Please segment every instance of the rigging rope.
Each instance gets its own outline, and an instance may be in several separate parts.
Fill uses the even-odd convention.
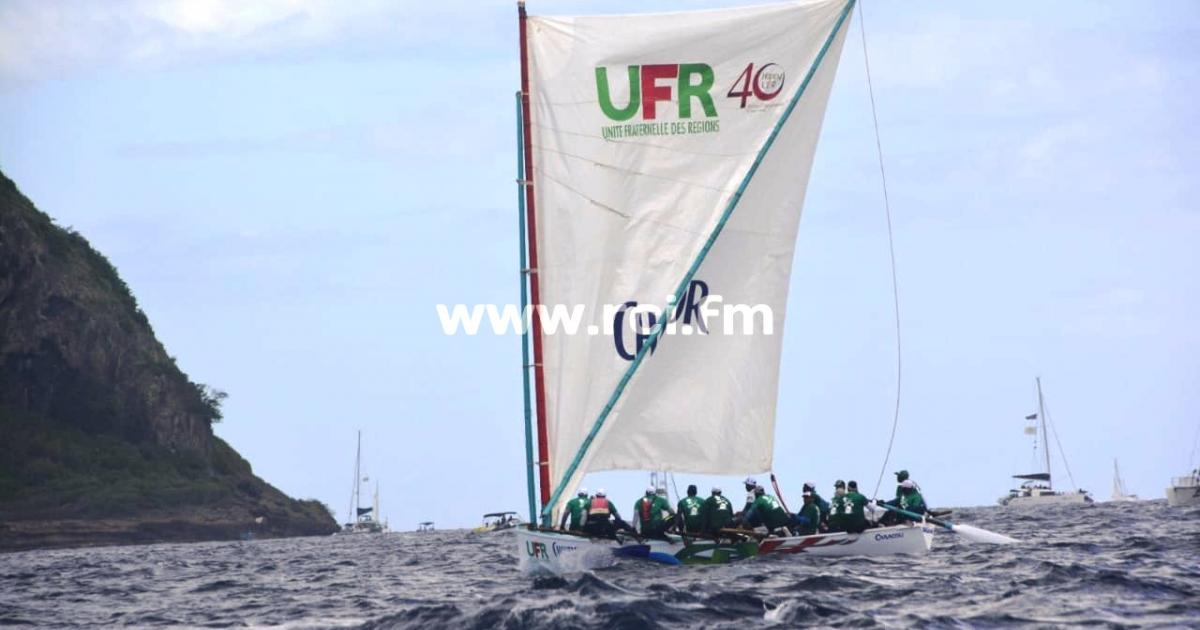
[[[896,393],[892,425],[887,448],[874,491],[872,496],[876,498],[889,462],[898,426],[901,397],[901,378],[902,374],[900,312],[892,220],[878,120],[869,63],[863,7],[863,2],[858,2],[858,8],[864,63],[866,74],[879,166],[887,227],[893,298],[896,347]]]
[[[1075,482],[1064,451],[1058,436],[1056,426],[1051,420],[1051,416],[1048,410],[1045,410],[1044,399],[1042,405],[1046,423],[1050,428],[1060,452],[1061,457],[1069,479],[1073,488],[1079,489]],[[1049,448],[1048,444],[1044,447]]]

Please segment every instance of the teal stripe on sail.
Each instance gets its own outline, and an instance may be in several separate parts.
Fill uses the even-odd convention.
[[[528,306],[527,286],[526,219],[523,124],[521,93],[517,91],[516,96],[518,209],[520,264],[519,268],[521,313],[523,318]],[[537,512],[535,490],[532,415],[529,369],[528,328],[522,324],[521,346],[522,354],[522,375],[524,408],[525,446],[529,518],[529,523],[535,523]]]
[[[755,159],[724,210],[716,226],[693,262],[668,303],[664,313],[671,313],[723,230],[749,184],[784,125],[797,105],[855,4],[855,0],[849,0],[820,50],[798,89],[757,154]],[[650,334],[623,375],[576,454],[555,488],[550,500],[542,510],[543,525],[551,525],[551,508],[558,503],[566,486],[577,471],[583,459],[632,377],[639,367],[650,349],[655,346],[664,329],[667,317],[662,317],[656,323]]]

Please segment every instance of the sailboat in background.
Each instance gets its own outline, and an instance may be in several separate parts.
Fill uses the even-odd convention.
[[[1183,476],[1172,478],[1171,485],[1166,491],[1169,506],[1179,507],[1200,505],[1200,465],[1192,470],[1190,474]],[[1197,457],[1198,447],[1200,447],[1200,427],[1198,427],[1196,435],[1193,440],[1192,449],[1189,459],[1189,465],[1195,466],[1200,461]]]
[[[1121,477],[1117,460],[1114,457],[1114,472],[1112,502],[1132,502],[1141,500],[1137,495],[1128,493],[1123,480]]]
[[[1022,484],[997,501],[1000,505],[1014,507],[1060,505],[1086,505],[1095,502],[1085,490],[1055,491],[1052,484],[1049,439],[1049,422],[1046,414],[1043,394],[1039,377],[1036,381],[1038,411],[1024,418],[1032,423],[1025,427],[1025,433],[1034,437],[1035,450],[1039,447],[1038,435],[1041,435],[1040,446],[1044,461],[1044,472],[1014,475],[1013,478],[1023,480]],[[1066,466],[1066,459],[1060,444],[1060,453]]]
[[[1166,494],[1169,505],[1173,507],[1178,507],[1200,505],[1200,467],[1189,475],[1173,478],[1171,487],[1167,489]]]
[[[368,482],[370,478],[362,475],[361,466],[361,429],[357,435],[357,441],[354,480],[347,520],[339,534],[369,534],[382,533],[386,531],[386,524],[378,522],[379,506],[379,492],[378,481],[376,481],[372,507],[361,507],[361,486],[363,482]]]

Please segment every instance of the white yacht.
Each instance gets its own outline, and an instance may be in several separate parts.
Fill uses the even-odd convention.
[[[1025,427],[1025,434],[1033,436],[1036,450],[1039,445],[1038,437],[1041,436],[1040,447],[1044,460],[1044,472],[1015,475],[1012,477],[1023,480],[1018,488],[1010,490],[1008,494],[997,501],[1000,505],[1014,507],[1062,505],[1091,505],[1094,501],[1087,491],[1080,489],[1063,491],[1054,489],[1052,483],[1049,442],[1049,427],[1039,378],[1036,379],[1038,411],[1024,418],[1032,423]]]
[[[1166,491],[1167,500],[1170,506],[1176,507],[1200,505],[1200,469],[1195,469],[1189,475],[1173,478],[1171,486]]]
[[[352,491],[351,504],[347,521],[337,534],[373,534],[384,533],[387,529],[386,523],[382,523],[378,520],[379,508],[379,495],[378,482],[376,482],[373,505],[369,507],[361,507],[361,482],[370,481],[368,477],[362,476],[361,469],[361,431],[359,431],[357,441],[354,485]]]

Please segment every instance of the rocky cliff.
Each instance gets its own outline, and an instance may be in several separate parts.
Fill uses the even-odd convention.
[[[329,533],[337,525],[318,503],[293,501],[252,474],[250,466],[212,432],[211,423],[219,419],[223,393],[189,380],[156,338],[144,313],[110,262],[75,231],[62,228],[25,198],[10,179],[0,172],[0,548],[103,542],[224,538],[256,533],[270,535]]]

